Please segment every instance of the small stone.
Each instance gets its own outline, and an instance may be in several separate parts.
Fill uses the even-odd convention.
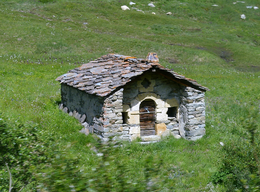
[[[84,114],[80,117],[79,121],[82,123],[85,121],[86,117],[86,115]]]
[[[89,129],[85,128],[82,128],[79,132],[84,134],[87,135],[89,134]]]
[[[187,131],[187,136],[193,137],[194,136],[199,136],[203,135],[201,136],[205,135],[205,128],[201,128],[201,129],[192,130],[188,132]]]
[[[89,124],[86,122],[84,122],[81,124],[85,127],[89,127]]]
[[[168,124],[170,125],[167,125],[167,129],[173,129],[174,126],[172,124]]]
[[[167,137],[171,135],[171,131],[167,129],[167,130],[164,131],[161,135],[161,137]]]
[[[59,109],[62,110],[63,110],[63,106],[62,102],[59,106]]]
[[[120,7],[122,8],[121,9],[125,11],[126,10],[130,10],[130,8],[128,6],[124,5]]]
[[[196,136],[188,138],[190,140],[195,141],[203,137],[203,135],[199,136]]]
[[[63,112],[68,113],[68,109],[69,108],[65,107],[63,108]]]
[[[155,7],[155,6],[152,2],[147,5],[151,7]]]
[[[173,133],[174,138],[179,139],[182,137],[179,135],[174,135]]]

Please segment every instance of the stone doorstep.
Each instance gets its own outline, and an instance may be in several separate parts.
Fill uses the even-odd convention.
[[[141,140],[145,142],[156,141],[158,141],[162,138],[158,135],[151,135],[147,136],[141,136]]]

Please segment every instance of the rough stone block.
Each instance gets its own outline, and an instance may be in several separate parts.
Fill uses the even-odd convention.
[[[160,109],[165,107],[165,102],[161,99],[156,99],[155,102],[157,106],[155,107],[158,109]]]
[[[65,107],[63,108],[63,112],[68,113],[68,109],[69,108]]]
[[[111,99],[113,101],[115,101],[119,98],[115,95],[113,95]]]
[[[161,135],[161,137],[167,137],[171,135],[171,130],[168,130],[168,129],[164,131]]]
[[[173,129],[174,125],[172,124],[170,124],[165,127],[168,129]]]
[[[114,123],[117,124],[122,124],[123,122],[123,120],[119,119],[121,120],[118,120]]]
[[[79,132],[84,134],[87,135],[89,134],[89,129],[87,128],[82,128]]]
[[[204,136],[202,135],[200,136],[196,136],[188,138],[190,140],[195,141],[202,138]]]
[[[129,135],[130,134],[140,134],[140,127],[136,126],[134,127],[130,127]]]
[[[82,123],[82,124],[85,128],[89,128],[89,124],[86,122]]]
[[[122,113],[124,111],[121,109],[115,109],[114,112],[117,113]]]
[[[86,120],[86,115],[84,114],[80,117],[79,121],[82,123]]]
[[[122,135],[118,137],[120,140],[127,141],[131,141],[130,135]]]
[[[205,135],[205,128],[201,128],[201,129],[192,130],[186,133],[186,136],[191,137]]]
[[[180,139],[181,137],[181,135],[179,135],[171,134],[175,137],[173,138]]]
[[[132,134],[130,138],[131,138],[131,141],[136,140],[138,138],[140,138],[140,134]]]
[[[114,113],[110,113],[108,114],[104,114],[104,117],[110,119],[112,119],[116,117],[116,114]]]
[[[168,129],[167,128],[165,124],[166,123],[159,123],[161,124],[156,124],[155,127],[156,135],[157,135],[161,136],[163,133],[164,132]]]
[[[205,111],[205,107],[198,107],[197,106],[196,111]]]
[[[59,106],[59,109],[62,110],[63,110],[63,106],[62,102]]]
[[[160,121],[164,121],[168,120],[168,115],[165,113],[157,113],[157,120]]]
[[[187,107],[187,111],[190,112],[196,111],[195,110],[195,108],[193,107]]]
[[[108,133],[110,130],[110,128],[105,128],[102,130],[106,133]]]
[[[103,133],[103,137],[111,137],[117,135],[114,133]]]
[[[168,110],[169,109],[164,107],[158,108],[158,105],[157,107],[156,113],[157,111],[157,113],[161,113],[166,115],[166,114]],[[168,121],[168,118],[167,119]]]
[[[192,119],[189,120],[188,124],[192,125],[191,124],[197,125],[195,124],[201,124],[204,120],[205,122],[205,117],[203,116],[200,117]]]
[[[125,131],[129,130],[128,131],[131,129],[129,128],[131,127],[120,127]]]
[[[129,124],[139,124],[140,122],[139,115],[136,114],[139,112],[131,112],[133,113],[129,113],[129,119],[128,120]]]
[[[96,124],[95,124],[91,127],[93,127],[93,129],[100,131],[98,132],[103,132],[104,131],[104,127]]]

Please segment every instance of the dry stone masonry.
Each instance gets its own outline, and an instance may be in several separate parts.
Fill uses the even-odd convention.
[[[106,142],[110,136],[111,138],[131,141],[140,138],[144,141],[158,141],[162,137],[172,135],[176,138],[184,138],[190,140],[196,140],[202,137],[205,133],[205,104],[204,99],[207,88],[200,85],[194,80],[189,79],[161,66],[158,62],[158,56],[154,53],[150,53],[146,60],[133,57],[111,54],[105,55],[100,58],[83,65],[57,78],[61,85],[61,89],[62,103],[59,108],[78,119],[85,128],[80,131],[86,134],[90,133],[94,133],[98,135]]]

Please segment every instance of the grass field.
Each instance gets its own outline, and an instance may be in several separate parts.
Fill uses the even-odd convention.
[[[124,185],[135,186],[140,191],[150,191],[141,185],[148,178],[154,179],[159,189],[153,191],[226,191],[224,186],[213,186],[210,179],[220,166],[224,155],[220,143],[228,144],[248,136],[243,127],[247,109],[255,108],[260,109],[260,9],[246,8],[246,6],[260,7],[259,0],[246,0],[245,3],[228,0],[209,0],[205,1],[187,0],[160,0],[154,1],[155,8],[147,6],[150,1],[144,0],[133,1],[137,4],[130,6],[128,0],[58,0],[54,1],[34,0],[2,0],[0,5],[0,114],[9,126],[32,123],[37,127],[40,138],[51,143],[56,152],[63,155],[50,164],[41,164],[31,167],[38,183],[30,183],[24,187],[23,191],[36,191],[36,185],[43,191],[103,191],[94,184],[107,179],[116,183],[118,170],[125,170],[128,181]],[[124,143],[115,150],[102,149],[110,157],[98,157],[92,148],[97,145],[96,138],[78,133],[82,126],[74,118],[60,111],[57,104],[60,100],[60,85],[54,79],[70,70],[107,53],[115,53],[145,58],[148,52],[156,52],[162,65],[197,81],[211,90],[206,93],[206,135],[196,142],[169,138],[157,143],[144,146],[137,143]],[[4,165],[0,174],[0,191],[8,189],[8,172]],[[88,188],[79,181],[75,182],[74,177],[88,179]],[[107,187],[113,191],[119,191],[115,184]],[[120,9],[123,4],[129,6],[130,10],[124,11]],[[44,177],[39,170],[45,170],[48,176]],[[150,165],[154,170],[149,172],[146,165]],[[245,14],[247,19],[241,19],[240,14]],[[130,186],[127,191],[136,191]],[[89,178],[100,178],[90,182]],[[162,162],[158,170],[154,168]],[[18,182],[19,188],[24,186]],[[12,172],[16,167],[10,167]],[[165,14],[172,11],[172,15]],[[110,162],[109,166],[103,162]],[[68,165],[64,162],[73,162]],[[260,122],[257,118],[258,128]],[[134,7],[143,11],[137,11]]]

